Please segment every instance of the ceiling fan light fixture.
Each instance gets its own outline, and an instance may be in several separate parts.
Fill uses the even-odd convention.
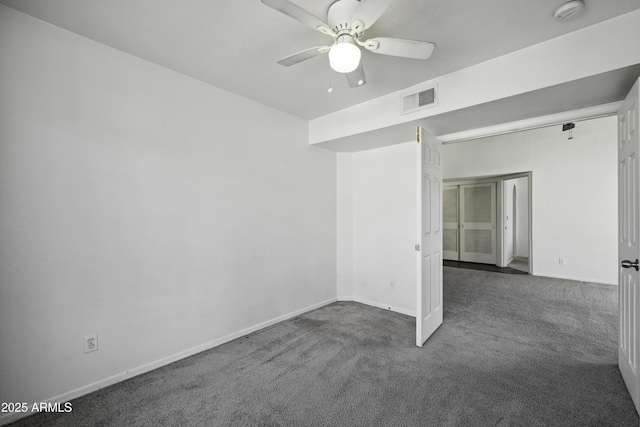
[[[360,63],[361,57],[361,52],[359,48],[349,40],[349,41],[340,42],[334,45],[330,50],[328,54],[331,68],[337,72],[342,73],[350,73],[357,69]]]
[[[386,37],[377,37],[373,39],[363,39],[365,30],[370,28],[392,4],[395,0],[332,0],[327,12],[326,23],[297,4],[300,0],[261,0],[263,4],[294,19],[323,34],[333,38],[333,43],[329,46],[320,46],[307,49],[281,59],[277,61],[279,65],[288,66],[296,64],[327,52],[330,63],[330,73],[334,72],[344,73],[351,88],[365,85],[366,81],[362,61],[362,48],[377,54],[413,59],[425,60],[429,58],[435,47],[435,43],[415,40],[409,40]]]

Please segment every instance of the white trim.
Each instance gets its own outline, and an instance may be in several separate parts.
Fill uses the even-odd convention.
[[[496,226],[495,230],[496,240],[496,266],[501,267],[508,267],[505,263],[504,236],[504,180],[500,179],[496,181]]]
[[[355,302],[387,310],[406,315],[411,317],[415,317],[415,312],[410,310],[391,305],[373,301],[357,297],[338,297],[336,301],[345,302]]]
[[[322,307],[337,301],[337,298],[332,298],[324,301],[292,312],[258,324],[227,335],[218,339],[207,342],[183,351],[140,366],[70,391],[42,401],[48,403],[64,403],[131,378],[137,376],[196,354],[216,347],[241,337],[305,313]],[[25,413],[16,413],[4,414],[0,416],[0,426],[13,422],[21,418],[31,415],[31,412]]]
[[[567,122],[593,119],[595,118],[616,115],[623,101],[621,101],[549,115],[543,116],[486,127],[437,136],[443,143],[447,144],[500,135],[545,127],[562,124]]]
[[[530,171],[527,173],[528,177],[528,211],[529,219],[528,217],[529,225],[528,233],[529,243],[529,248],[528,261],[529,275],[535,275],[533,261],[534,257],[533,250],[533,226],[534,222],[533,215],[533,173],[534,172]]]

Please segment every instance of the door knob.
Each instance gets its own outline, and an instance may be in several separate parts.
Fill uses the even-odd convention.
[[[629,260],[624,260],[621,262],[621,266],[624,268],[629,268],[633,267],[637,272],[639,269],[639,260],[637,259],[633,262]]]

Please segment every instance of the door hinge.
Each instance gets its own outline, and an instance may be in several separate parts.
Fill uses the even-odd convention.
[[[420,128],[418,127],[416,127],[416,139],[417,143],[420,143]]]
[[[420,244],[416,244],[415,247],[415,251],[420,251]]]

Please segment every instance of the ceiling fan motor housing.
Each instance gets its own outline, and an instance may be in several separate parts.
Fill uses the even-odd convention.
[[[350,33],[352,24],[351,19],[354,13],[360,4],[359,0],[338,0],[329,7],[327,21],[330,27],[339,35],[342,33]]]

